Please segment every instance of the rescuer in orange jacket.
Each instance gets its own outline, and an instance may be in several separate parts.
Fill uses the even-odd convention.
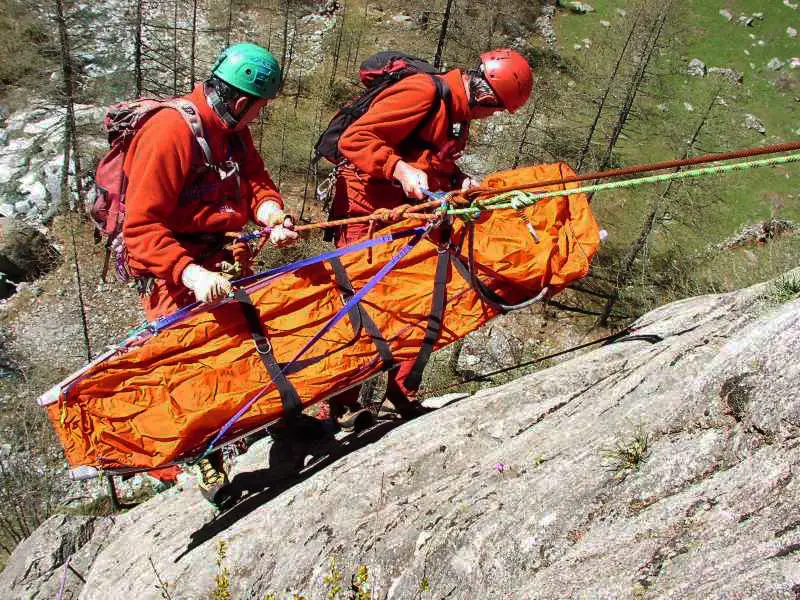
[[[202,142],[176,110],[162,109],[152,116],[136,134],[129,148],[124,167],[128,179],[123,232],[129,270],[139,281],[143,304],[150,321],[196,300],[213,302],[223,298],[231,291],[231,284],[220,270],[221,263],[235,261],[245,268],[249,263],[249,249],[244,243],[234,244],[232,251],[224,248],[231,242],[224,233],[240,231],[250,219],[271,228],[270,241],[277,246],[289,245],[298,238],[291,221],[283,212],[283,201],[252,141],[248,126],[277,94],[281,80],[280,66],[268,51],[253,44],[241,43],[225,49],[214,64],[209,80],[196,86],[186,98],[196,107],[203,127],[203,138],[210,148],[215,167],[205,165],[205,154],[199,146]],[[220,451],[197,463],[199,486],[204,496],[212,503],[219,504],[228,481]]]
[[[499,111],[515,112],[526,103],[532,91],[533,74],[525,58],[513,49],[499,49],[481,54],[479,67],[466,71],[455,69],[440,76],[450,92],[450,101],[438,98],[436,86],[428,74],[418,74],[407,77],[392,85],[378,95],[366,113],[349,126],[340,137],[338,147],[347,162],[337,170],[333,212],[336,218],[367,215],[379,208],[394,209],[410,201],[423,200],[426,192],[466,189],[475,183],[459,169],[456,162],[466,146],[470,120],[488,117]],[[411,370],[414,361],[400,363],[398,370],[390,372],[387,396],[403,417],[413,417],[425,410],[414,400],[417,390],[405,386],[404,380]],[[330,412],[342,422],[352,422],[352,416],[343,416],[344,408],[357,409],[359,388],[355,388],[330,400]],[[347,245],[369,234],[369,224],[351,224],[340,227],[335,239],[338,246]],[[435,101],[439,103],[438,110],[431,112]],[[329,416],[323,409],[321,417]]]
[[[162,110],[149,119],[131,142],[125,164],[128,181],[123,234],[128,254],[128,266],[133,274],[145,281],[143,303],[149,320],[164,315],[196,299],[208,302],[215,301],[230,292],[230,283],[217,271],[219,263],[232,257],[223,248],[227,243],[224,233],[240,231],[250,219],[272,227],[271,242],[281,245],[296,238],[289,221],[284,222],[283,201],[254,146],[247,126],[277,93],[280,82],[280,67],[268,52],[251,44],[236,44],[222,54],[209,81],[198,85],[186,98],[197,108],[207,142],[217,165],[228,166],[229,173],[203,167],[203,156],[195,136],[182,117],[173,110]],[[244,56],[270,74],[261,85],[258,81],[250,83],[229,65],[234,58]],[[237,258],[246,259],[246,247],[236,247]]]

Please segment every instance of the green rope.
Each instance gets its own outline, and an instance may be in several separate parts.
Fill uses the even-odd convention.
[[[800,154],[793,154],[784,156],[727,165],[714,166],[607,183],[586,186],[573,189],[539,193],[525,192],[518,190],[507,192],[465,208],[453,209],[448,210],[448,214],[471,218],[477,218],[484,210],[519,209],[530,206],[543,199],[560,196],[636,187],[642,185],[712,175],[719,175],[737,171],[743,171],[763,167],[771,167],[800,161]]]

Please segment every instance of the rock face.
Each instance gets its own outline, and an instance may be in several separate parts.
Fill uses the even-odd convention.
[[[161,598],[154,569],[174,599],[211,597],[215,572],[215,541],[225,540],[232,597],[257,599],[289,589],[314,599],[328,596],[323,577],[340,570],[346,588],[358,566],[367,565],[374,598],[446,597],[464,599],[537,598],[676,598],[699,597],[794,598],[800,588],[800,524],[797,513],[800,478],[800,299],[785,300],[800,280],[800,268],[782,281],[728,294],[687,299],[650,312],[634,325],[634,334],[658,337],[617,342],[495,389],[483,391],[399,427],[300,481],[268,484],[265,440],[240,459],[237,483],[252,491],[237,507],[215,519],[195,488],[173,489],[120,516],[77,549],[72,561],[82,561],[91,547],[93,564],[81,563],[84,584],[69,570],[66,583],[84,599]],[[17,549],[0,581],[7,598],[52,597],[52,581],[64,571],[63,539],[53,535],[65,518],[56,516]],[[22,577],[39,555],[44,557],[36,571]]]
[[[785,62],[776,57],[771,59],[767,65],[768,70],[777,71],[781,69],[785,66]]]
[[[751,114],[746,114],[745,117],[744,126],[748,129],[752,129],[763,135],[767,134],[766,133],[766,128],[764,124],[760,119],[755,116]]]
[[[557,36],[554,25],[554,21],[556,10],[555,4],[551,0],[543,3],[540,16],[536,19],[534,27],[544,39],[549,50],[556,51],[558,50]]]
[[[15,598],[56,598],[60,590],[63,598],[77,598],[82,586],[81,578],[87,572],[113,523],[111,518],[57,515],[48,520],[36,531],[35,535],[21,543],[11,558],[2,576],[4,585],[13,590]]]
[[[0,145],[0,215],[37,223],[51,219],[56,211],[61,194],[61,176],[63,164],[64,121],[61,108],[36,99],[31,99],[31,108],[12,113],[5,121],[0,122],[9,137],[9,142]],[[76,105],[76,119],[78,127],[100,133],[104,109],[87,105]],[[99,136],[82,140],[82,152],[92,155],[100,155],[107,147],[105,140]],[[73,192],[70,201],[74,203],[78,199]],[[74,173],[74,166],[70,166],[70,173]]]
[[[771,218],[762,222],[743,227],[736,235],[717,246],[717,248],[726,250],[748,246],[754,246],[764,244],[777,237],[800,234],[800,227],[791,221],[775,218]]]
[[[728,68],[710,67],[708,69],[708,73],[718,75],[724,77],[734,84],[739,84],[743,83],[744,78],[742,74],[737,71],[733,69]]]
[[[694,57],[690,62],[687,68],[687,74],[691,76],[702,77],[707,73],[707,66],[700,60]]]

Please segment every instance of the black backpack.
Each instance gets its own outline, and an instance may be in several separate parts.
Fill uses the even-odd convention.
[[[441,99],[445,101],[446,110],[450,108],[450,90],[437,74],[441,74],[428,61],[397,51],[384,51],[373,55],[364,60],[359,69],[359,78],[366,88],[364,92],[343,106],[333,117],[315,145],[315,153],[312,164],[324,158],[336,166],[345,160],[338,148],[339,138],[352,123],[365,114],[376,97],[384,90],[404,78],[419,73],[429,74],[436,86],[437,97],[426,117],[409,137],[413,137],[438,111]]]

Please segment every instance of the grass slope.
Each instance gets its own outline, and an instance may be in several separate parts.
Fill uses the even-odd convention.
[[[800,29],[800,11],[778,2],[768,4],[752,0],[709,1],[686,0],[673,4],[676,10],[663,35],[666,43],[651,64],[651,74],[636,101],[634,113],[616,150],[616,164],[634,164],[680,157],[710,103],[718,97],[709,121],[702,130],[694,155],[800,140],[800,70],[789,68],[792,58],[800,55],[800,41],[789,36],[786,28]],[[652,261],[646,269],[669,268],[667,257],[707,254],[709,248],[735,234],[741,227],[775,216],[800,221],[800,197],[797,184],[800,168],[795,164],[784,167],[756,170],[684,183],[674,187],[675,196],[664,224],[650,238],[646,252],[650,257],[663,256],[658,267]],[[597,11],[583,15],[559,10],[556,25],[562,57],[578,67],[571,84],[585,106],[575,105],[577,126],[588,128],[595,105],[584,100],[600,97],[641,2],[621,0],[599,0],[591,3]],[[694,292],[745,285],[798,263],[800,245],[795,238],[745,252],[711,255],[697,270],[681,276]],[[664,188],[650,186],[636,190],[598,194],[594,208],[611,234],[612,244],[623,250],[638,234],[647,208]],[[688,62],[697,57],[709,67],[732,68],[744,76],[743,84],[735,84],[720,76],[692,77],[687,74]],[[622,94],[618,90],[616,100],[605,114],[601,131],[608,135]],[[765,136],[743,125],[747,114],[755,115],[767,127]],[[749,27],[737,23],[740,15],[764,14]],[[766,65],[775,57],[786,63],[778,72],[768,69]],[[730,11],[734,18],[730,23],[719,12],[722,8]]]

